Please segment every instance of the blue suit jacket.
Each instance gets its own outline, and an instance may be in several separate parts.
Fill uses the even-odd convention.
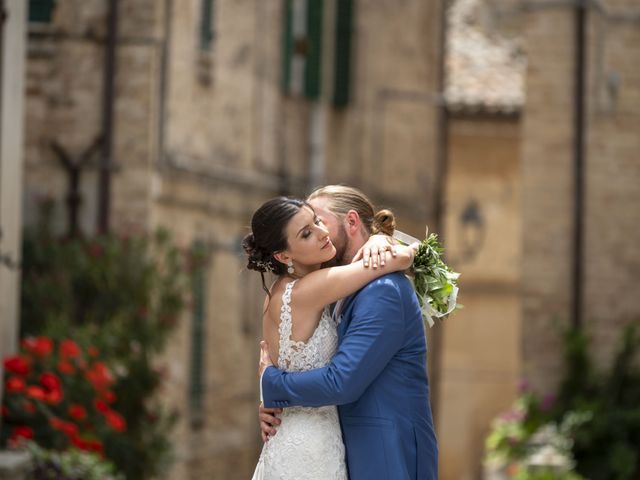
[[[423,323],[417,298],[408,279],[402,273],[393,273],[375,280],[345,301],[338,330],[340,345],[330,364],[325,367],[305,372],[288,373],[269,366],[262,378],[264,406],[274,407],[339,405],[339,412],[346,449],[350,480],[404,479],[437,480],[437,446],[429,400],[429,390],[426,366],[426,345]]]

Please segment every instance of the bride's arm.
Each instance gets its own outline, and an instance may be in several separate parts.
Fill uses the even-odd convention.
[[[300,279],[296,286],[296,305],[303,308],[320,309],[359,290],[374,279],[392,272],[405,270],[410,267],[413,260],[414,252],[413,247],[395,246],[396,255],[385,254],[385,268],[377,268],[365,267],[361,261],[342,266],[325,268],[313,272]]]

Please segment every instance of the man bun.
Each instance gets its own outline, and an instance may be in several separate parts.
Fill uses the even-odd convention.
[[[372,226],[372,233],[375,234],[381,233],[387,235],[392,236],[395,230],[396,226],[395,216],[391,210],[383,209],[374,214]]]

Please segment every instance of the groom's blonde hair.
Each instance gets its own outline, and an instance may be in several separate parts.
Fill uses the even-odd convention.
[[[364,228],[368,234],[384,233],[392,236],[395,229],[395,219],[392,211],[385,209],[375,212],[375,208],[373,204],[365,194],[356,188],[343,185],[328,185],[314,190],[308,197],[308,201],[318,198],[325,198],[329,200],[328,209],[333,213],[342,221],[349,210],[353,210],[357,212]]]

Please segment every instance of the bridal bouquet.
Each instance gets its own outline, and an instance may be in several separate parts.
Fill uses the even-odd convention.
[[[429,235],[427,230],[427,238],[420,242],[416,239],[400,232],[396,231],[394,238],[404,244],[419,243],[412,266],[414,287],[422,309],[423,318],[427,321],[431,328],[434,324],[434,318],[443,319],[457,307],[458,281],[460,274],[451,270],[443,261],[441,257],[444,250],[438,239],[437,235],[433,233]]]

